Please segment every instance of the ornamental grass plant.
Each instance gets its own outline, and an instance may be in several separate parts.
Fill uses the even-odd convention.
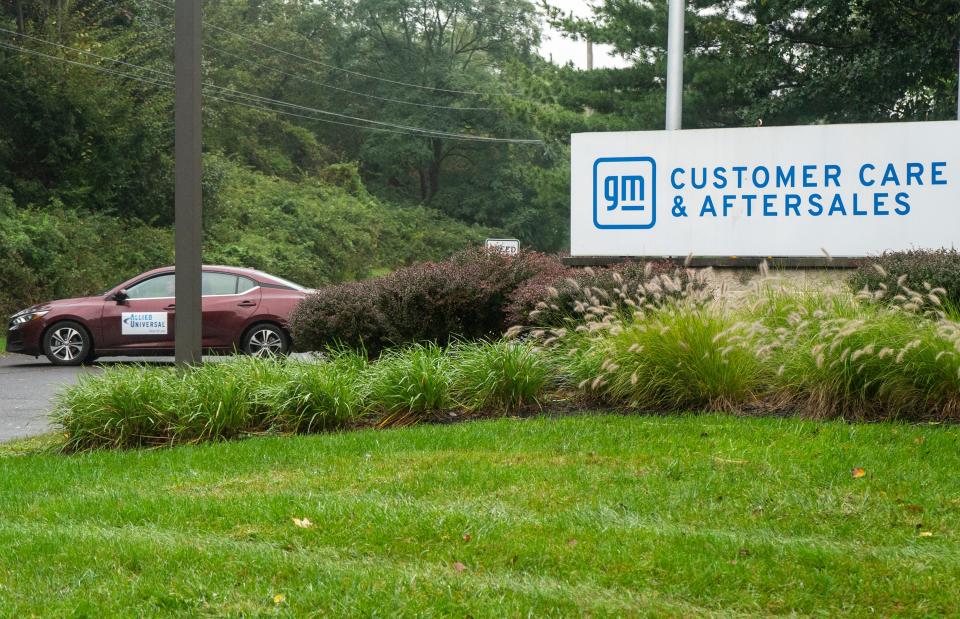
[[[292,433],[309,433],[342,429],[357,421],[363,412],[364,395],[365,391],[361,379],[367,365],[366,356],[350,351],[337,351],[330,353],[329,361],[322,363],[293,361],[288,363],[282,380],[278,380],[261,391],[266,406],[269,412],[269,424],[272,429]]]
[[[61,395],[52,416],[53,423],[61,428],[66,436],[65,449],[75,451],[99,447],[116,448],[140,446],[166,442],[171,436],[172,422],[183,386],[174,374],[146,366],[131,365],[107,368],[99,375],[81,374],[77,384],[66,389]]]
[[[486,411],[505,413],[531,407],[539,407],[541,398],[548,385],[552,372],[546,356],[529,343],[504,340],[489,342],[460,343],[451,348],[451,387],[452,399],[460,406],[471,412]]]
[[[380,425],[402,425],[432,416],[450,407],[450,359],[441,347],[431,343],[413,345],[385,352],[377,361],[369,366],[365,374],[367,409],[381,416]]]
[[[927,287],[922,293],[912,290],[902,280],[894,293],[882,288],[853,295],[847,292],[767,293],[746,313],[756,318],[747,327],[757,355],[774,372],[773,387],[784,403],[807,416],[859,419],[957,419],[960,414],[960,325],[943,313],[942,289]]]

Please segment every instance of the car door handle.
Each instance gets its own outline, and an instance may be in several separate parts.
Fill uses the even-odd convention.
[[[175,309],[176,305],[177,304],[168,304],[168,305],[163,308],[163,309],[167,310],[171,310]]]
[[[245,300],[247,301],[240,302],[237,306],[244,307],[253,307],[257,305],[258,304],[254,301],[250,300]]]

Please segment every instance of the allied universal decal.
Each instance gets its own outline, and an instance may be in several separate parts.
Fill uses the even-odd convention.
[[[122,327],[121,330],[122,335],[166,335],[168,332],[167,312],[125,312],[121,314]]]

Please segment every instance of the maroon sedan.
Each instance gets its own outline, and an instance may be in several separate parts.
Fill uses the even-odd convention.
[[[55,365],[78,365],[101,356],[159,355],[170,354],[174,351],[174,268],[168,267],[141,274],[99,295],[44,303],[19,312],[9,319],[6,352],[38,356],[43,353]],[[258,356],[286,354],[291,345],[287,321],[295,306],[311,291],[294,283],[251,269],[217,266],[204,266],[202,275],[203,347],[208,351],[217,353],[238,351]]]

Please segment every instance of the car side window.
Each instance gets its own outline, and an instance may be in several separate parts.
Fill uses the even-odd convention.
[[[238,280],[236,293],[242,294],[256,287],[258,285],[254,281],[248,278],[242,276],[238,276],[237,279]]]
[[[175,297],[175,280],[173,274],[164,274],[139,282],[126,290],[128,299],[162,298]]]
[[[229,274],[213,272],[204,272],[202,275],[202,296],[232,295],[236,294],[237,284],[237,276]]]

